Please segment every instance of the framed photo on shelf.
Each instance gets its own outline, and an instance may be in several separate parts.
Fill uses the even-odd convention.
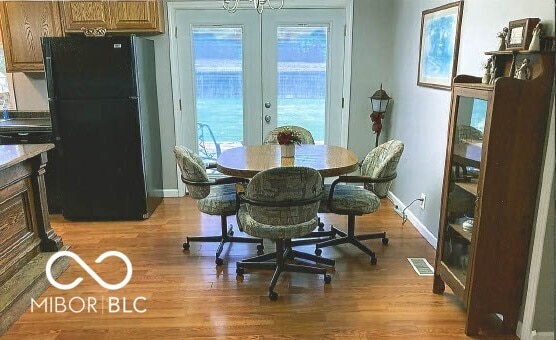
[[[510,21],[508,27],[508,34],[506,48],[508,50],[524,50],[528,49],[530,43],[532,38],[532,32],[535,26],[540,22],[540,18],[527,18],[518,20]]]
[[[422,12],[418,74],[417,85],[441,89],[450,90],[452,80],[456,73],[459,45],[460,30],[463,7],[463,1],[458,1],[428,10]]]

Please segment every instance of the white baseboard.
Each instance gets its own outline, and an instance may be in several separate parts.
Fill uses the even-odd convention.
[[[162,197],[180,197],[179,194],[178,189],[163,189],[162,192]]]
[[[426,239],[429,244],[436,250],[437,244],[437,237],[431,233],[427,227],[408,209],[405,213],[406,213],[408,219],[422,236]],[[404,209],[407,206],[389,190],[388,194],[388,198],[392,201],[393,204],[398,206],[400,211]]]
[[[554,332],[539,332],[533,331],[531,337],[532,340],[554,340],[554,336],[555,336]]]

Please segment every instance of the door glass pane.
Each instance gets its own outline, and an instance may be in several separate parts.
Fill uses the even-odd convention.
[[[475,205],[478,190],[479,176],[481,169],[481,155],[484,127],[488,102],[478,98],[458,97],[457,116],[453,142],[453,152],[451,160],[451,173],[449,186],[447,219],[448,223],[444,240],[443,261],[465,286],[466,281],[472,235],[476,228],[474,219]]]
[[[304,127],[311,132],[317,144],[324,144],[325,138],[325,105],[327,90],[327,76],[328,26],[295,26],[293,27],[277,27],[278,90],[277,121],[278,126],[287,125],[296,125]]]
[[[219,154],[228,149],[242,145],[243,137],[243,82],[242,61],[243,55],[241,27],[194,27],[192,32],[195,86],[195,94],[197,122],[198,153],[205,162],[215,161]]]

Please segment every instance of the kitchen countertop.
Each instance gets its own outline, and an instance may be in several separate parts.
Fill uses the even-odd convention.
[[[13,165],[35,156],[41,153],[49,150],[54,148],[54,144],[28,144],[24,145],[0,145],[0,170],[3,170]]]
[[[25,131],[50,132],[52,129],[49,111],[8,111],[9,119],[0,119],[0,132],[16,132]]]

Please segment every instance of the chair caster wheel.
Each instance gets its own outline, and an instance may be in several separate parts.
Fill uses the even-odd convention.
[[[318,248],[316,248],[314,253],[316,254],[314,255],[321,256],[322,252],[322,249]]]
[[[237,275],[241,275],[241,277],[244,273],[244,268],[242,268],[238,267],[237,269],[236,267],[236,273]]]
[[[182,248],[183,246],[183,250],[189,250],[190,248],[190,244],[186,242],[184,244],[183,242]]]
[[[382,244],[384,245],[388,245],[389,241],[390,240],[386,237],[382,238]]]
[[[330,284],[332,280],[332,277],[330,275],[326,275],[325,274],[324,279],[325,284]]]
[[[372,257],[370,262],[371,262],[372,265],[376,265],[377,263],[377,259],[376,257]]]
[[[216,265],[220,266],[221,265],[225,262],[220,258],[217,257],[215,261]]]
[[[272,301],[276,301],[278,297],[278,294],[276,292],[272,291],[270,291],[269,294],[269,299]]]
[[[264,245],[260,244],[258,245],[257,246],[257,255],[263,255],[264,253]]]

